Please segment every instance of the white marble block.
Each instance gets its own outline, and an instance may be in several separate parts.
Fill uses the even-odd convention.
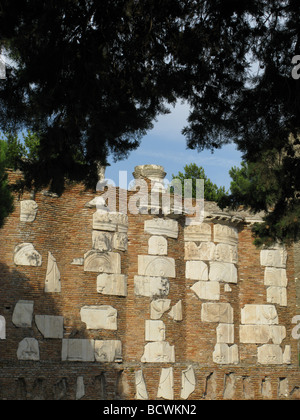
[[[40,361],[39,345],[38,341],[36,339],[32,338],[24,338],[19,344],[17,352],[17,356],[18,360],[25,361]]]
[[[107,231],[112,232],[119,231],[117,232],[127,233],[128,229],[128,216],[122,213],[108,212],[99,210],[94,213],[93,218],[93,229],[96,230]]]
[[[236,228],[227,226],[228,225],[215,224],[214,227],[214,242],[227,244],[232,245],[237,245],[238,243],[238,231]]]
[[[158,391],[157,396],[157,398],[163,398],[169,400],[173,400],[174,398],[174,383],[173,368],[171,367],[169,368],[162,368],[161,373]]]
[[[241,309],[241,323],[251,325],[278,325],[278,317],[276,309],[274,305],[261,305],[249,304]]]
[[[260,261],[262,266],[280,268],[286,269],[287,254],[286,250],[283,248],[279,248],[281,249],[270,249],[262,250],[260,254]]]
[[[209,276],[209,280],[214,281],[237,284],[238,280],[237,273],[237,269],[235,265],[231,263],[215,262],[211,262],[210,265]]]
[[[86,328],[90,330],[97,330],[101,329],[112,330],[117,330],[117,310],[111,306],[105,305],[100,306],[86,306],[81,309],[80,313],[82,322],[86,323]]]
[[[12,321],[15,326],[21,328],[31,328],[32,324],[33,315],[34,303],[33,301],[27,301],[22,300],[18,301],[14,309],[13,315],[12,317]]]
[[[210,225],[206,223],[201,223],[203,224],[186,226],[184,229],[184,240],[190,242],[211,242],[212,238],[212,232],[211,227]]]
[[[212,281],[208,282],[204,281],[198,281],[198,282],[194,284],[191,288],[192,291],[197,295],[199,299],[206,300],[220,300],[220,283],[216,281]]]
[[[213,260],[215,252],[215,244],[212,242],[202,242],[198,245],[194,242],[185,242],[185,260],[195,260],[208,261]]]
[[[121,257],[119,253],[112,252],[102,253],[96,250],[91,250],[84,255],[84,271],[89,272],[103,273],[114,274],[121,274]]]
[[[46,277],[45,282],[45,293],[60,293],[61,291],[61,279],[60,272],[58,268],[56,260],[53,255],[49,252],[48,253],[48,261]]]
[[[80,400],[81,399],[85,396],[85,392],[84,379],[81,375],[80,377],[77,377],[76,386],[76,400]]]
[[[203,303],[201,309],[201,318],[202,322],[217,323],[233,324],[233,309],[229,303]]]
[[[122,251],[127,251],[128,247],[128,237],[127,233],[117,232],[113,234],[113,243],[112,241],[113,247],[114,249]]]
[[[121,296],[127,297],[127,276],[120,274],[108,274],[104,273],[97,276],[97,292],[104,295]]]
[[[220,364],[222,365],[233,364],[237,364],[239,363],[239,359],[238,346],[234,344],[234,345],[230,346],[227,344],[221,344],[217,343],[215,347],[213,354],[213,359],[214,363]]]
[[[234,342],[234,325],[232,324],[219,324],[216,330],[217,334],[217,343],[222,344],[233,344]]]
[[[286,329],[284,326],[268,325],[240,325],[239,329],[240,337],[240,343],[257,344],[267,344],[271,340],[275,344],[281,344],[286,337]]]
[[[224,244],[220,243],[216,245],[215,251],[214,260],[217,261],[228,263],[237,263],[238,261],[238,249],[237,245],[233,246],[233,245]]]
[[[156,320],[160,319],[163,315],[166,312],[170,309],[171,301],[170,299],[156,299],[158,300],[153,300],[151,303],[151,319]]]
[[[273,267],[267,267],[265,268],[264,279],[264,284],[267,286],[283,287],[287,287],[288,281],[286,271],[286,269],[277,268]]]
[[[180,394],[181,399],[188,399],[191,394],[195,391],[196,385],[196,379],[194,370],[192,366],[189,366],[187,369],[182,371],[182,377],[181,381],[182,383],[181,392],[181,396]]]
[[[141,276],[162,277],[167,278],[176,278],[175,263],[175,259],[162,256],[158,256],[138,255],[138,274]]]
[[[108,363],[108,362],[113,363],[118,363],[122,362],[122,342],[119,340],[95,340],[95,357],[97,362]]]
[[[6,321],[4,317],[2,316],[0,316],[0,340],[5,340],[6,338]]]
[[[37,203],[33,200],[25,200],[20,202],[20,221],[23,222],[34,222],[36,218],[38,207]]]
[[[169,317],[175,321],[179,321],[178,322],[183,320],[182,299],[173,306],[171,310],[168,314]]]
[[[172,346],[167,342],[162,341],[158,342],[151,342],[146,344],[144,349],[144,353],[141,359],[141,363],[175,363],[175,350],[174,346]]]
[[[208,279],[208,265],[201,261],[187,261],[186,264],[186,272],[185,274],[187,279],[198,280],[207,281]]]
[[[60,316],[37,315],[35,317],[35,322],[39,330],[44,337],[44,338],[61,339],[63,338],[64,330],[64,317]]]
[[[95,362],[95,344],[94,340],[82,339],[62,339],[62,361],[79,362]]]
[[[169,280],[165,278],[160,277],[140,276],[134,276],[134,287],[135,295],[138,296],[151,297],[149,298],[156,297],[165,297],[169,295],[170,287]]]
[[[138,400],[148,400],[149,398],[148,392],[147,391],[146,384],[142,370],[140,370],[135,372],[135,377],[136,393],[135,398]]]
[[[145,323],[145,341],[157,342],[161,341],[165,341],[165,325],[162,321],[158,320],[146,320]]]
[[[176,239],[178,238],[178,222],[174,220],[170,219],[167,219],[156,218],[149,220],[145,221],[144,227],[145,233],[151,234],[152,235],[156,235],[165,236]]]
[[[153,236],[149,238],[148,245],[148,254],[151,255],[158,255],[162,256],[167,255],[168,251],[168,244],[167,239],[162,236]]]
[[[113,237],[112,233],[107,232],[103,232],[95,230],[93,230],[92,235],[92,248],[101,252],[108,252],[112,251],[113,248],[112,243]]]
[[[278,304],[278,305],[286,307],[287,305],[287,290],[285,287],[281,287],[271,286],[267,288],[267,302],[270,303]]]
[[[15,247],[14,254],[14,263],[18,266],[25,266],[40,267],[42,264],[42,256],[35,250],[34,246],[30,243],[24,243]]]
[[[258,363],[265,365],[277,365],[290,364],[290,358],[291,354],[290,350],[290,346],[285,346],[285,348],[284,353],[280,345],[274,344],[265,344],[262,346],[258,347],[257,352]]]

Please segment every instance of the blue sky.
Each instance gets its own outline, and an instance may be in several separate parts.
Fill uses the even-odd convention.
[[[234,145],[229,145],[213,153],[209,151],[204,151],[200,153],[194,150],[187,149],[185,137],[181,133],[183,127],[187,125],[187,120],[189,113],[189,109],[187,105],[178,104],[175,108],[171,108],[171,114],[166,115],[159,117],[153,128],[142,140],[140,147],[131,153],[127,159],[115,163],[111,160],[108,162],[112,165],[106,169],[106,178],[113,180],[116,185],[119,185],[119,171],[128,171],[128,183],[133,179],[132,174],[135,166],[147,164],[154,164],[163,166],[167,174],[166,178],[171,181],[172,175],[184,170],[183,169],[186,164],[193,163],[203,167],[207,176],[218,186],[224,186],[229,190],[231,177],[229,175],[230,168],[234,166],[240,166],[241,160],[241,153],[237,151]]]

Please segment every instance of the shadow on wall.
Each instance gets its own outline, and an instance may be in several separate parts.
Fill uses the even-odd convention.
[[[52,293],[45,293],[44,288],[40,287],[36,281],[15,268],[13,269],[0,262],[0,400],[69,400],[90,399],[94,400],[117,399],[123,399],[122,369],[117,370],[113,364],[76,362],[71,360],[62,360],[64,351],[63,338],[72,338],[73,352],[79,351],[77,347],[88,342],[87,332],[82,327],[78,330],[77,326],[68,326],[68,334],[64,325],[63,308],[57,303],[56,298]]]

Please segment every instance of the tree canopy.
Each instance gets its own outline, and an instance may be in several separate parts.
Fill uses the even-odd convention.
[[[279,153],[282,157],[280,172],[268,169],[276,177],[280,193],[272,203],[277,222],[288,223],[287,213],[295,211],[289,230],[296,240],[300,229],[293,229],[293,223],[299,225],[299,209],[289,205],[297,201],[299,188],[299,155],[294,151],[299,143],[300,99],[300,78],[295,78],[294,57],[300,53],[300,4],[298,0],[107,0],[63,0],[59,2],[39,0],[0,0],[0,43],[15,64],[7,67],[7,80],[0,80],[0,130],[8,132],[26,128],[39,135],[40,141],[36,160],[23,162],[24,175],[38,188],[51,182],[53,190],[62,190],[66,178],[85,182],[94,186],[98,161],[105,165],[109,156],[120,159],[139,146],[142,136],[148,131],[159,114],[167,112],[167,106],[179,99],[187,100],[192,110],[183,132],[187,139],[187,147],[201,152],[205,148],[213,150],[231,142],[236,144],[249,164],[265,165],[264,159]],[[266,204],[258,201],[256,207],[264,210]],[[289,140],[291,133],[295,140],[292,147]],[[275,228],[274,234],[281,233]]]

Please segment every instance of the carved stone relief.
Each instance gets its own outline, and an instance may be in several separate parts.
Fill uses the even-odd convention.
[[[281,344],[286,337],[286,329],[284,326],[268,325],[240,325],[240,343],[264,344],[268,344],[270,340],[275,344]]]
[[[271,267],[267,267],[265,268],[264,279],[264,284],[267,286],[283,287],[287,287],[288,281],[286,271],[285,269]]]
[[[138,255],[138,274],[142,276],[160,277],[171,278],[175,278],[176,274],[175,269],[175,259],[161,256],[156,256]]]
[[[216,281],[199,281],[192,286],[191,289],[198,297],[199,299],[208,300],[220,300],[220,283]]]
[[[167,239],[162,236],[151,236],[148,243],[148,254],[153,255],[167,255],[168,247]]]
[[[170,312],[168,314],[169,317],[175,321],[179,321],[178,322],[183,320],[182,302],[181,300],[175,304],[172,308]]]
[[[187,261],[186,264],[186,274],[185,274],[187,279],[198,280],[207,281],[208,279],[208,265],[201,261]]]
[[[126,275],[118,274],[110,274],[102,273],[104,274],[100,274],[97,278],[97,292],[102,294],[104,295],[123,296],[127,297],[127,277]]]
[[[271,344],[265,344],[259,347],[258,347],[257,351],[258,363],[265,365],[276,365],[289,364],[291,363],[290,358],[291,360],[291,350],[290,346],[285,346],[284,352],[280,346],[281,345]]]
[[[100,306],[86,306],[81,309],[80,313],[82,322],[86,323],[86,328],[93,330],[103,329],[112,330],[117,330],[117,310],[111,306],[105,305]]]
[[[220,243],[216,245],[214,259],[215,261],[219,261],[227,263],[237,263],[238,261],[238,251],[237,246],[234,246]]]
[[[46,277],[45,282],[45,293],[59,293],[61,292],[61,288],[60,273],[57,265],[56,260],[50,252],[48,254],[48,261]]]
[[[121,341],[117,340],[95,340],[95,357],[97,362],[107,363],[110,362],[118,363],[122,362],[122,345]]]
[[[287,254],[286,250],[282,248],[280,249],[272,249],[262,250],[260,254],[261,265],[264,266],[269,267],[282,268],[286,268]]]
[[[158,300],[153,300],[151,303],[151,319],[156,320],[160,319],[163,315],[166,312],[170,309],[171,301],[170,299],[156,299]]]
[[[141,363],[175,363],[175,350],[174,346],[172,346],[167,342],[161,341],[159,342],[150,342],[145,345],[144,353],[141,359]]]
[[[278,317],[276,309],[274,305],[254,305],[256,304],[251,305],[245,305],[245,307],[241,309],[241,323],[251,325],[278,325]]]
[[[84,271],[89,272],[103,273],[114,274],[121,274],[121,258],[119,253],[112,252],[102,253],[95,250],[91,250],[84,255]]]
[[[135,377],[136,393],[135,398],[138,400],[148,400],[149,398],[143,373],[143,371],[141,370],[135,372]]]
[[[173,368],[171,367],[169,368],[162,368],[161,373],[158,391],[157,396],[157,398],[163,398],[169,400],[173,400],[174,398],[174,389],[173,391],[174,385]]]
[[[127,251],[128,247],[128,238],[127,233],[122,233],[118,232],[113,235],[113,248],[117,250],[123,251]]]
[[[112,232],[119,231],[117,232],[127,233],[128,229],[128,216],[122,213],[108,212],[98,210],[94,213],[93,218],[93,229],[96,230],[107,231]]]
[[[21,328],[31,328],[32,324],[33,315],[34,303],[33,301],[28,301],[20,300],[16,305],[13,312],[12,321],[15,326]]]
[[[36,202],[32,200],[25,200],[20,202],[20,221],[23,222],[33,222],[35,221],[38,209],[38,206]]]
[[[203,303],[201,309],[201,318],[202,322],[207,322],[231,324],[233,323],[233,309],[229,303]]]
[[[239,362],[238,346],[234,344],[234,345],[230,346],[227,344],[221,344],[217,343],[215,347],[213,354],[213,361],[218,364],[224,365],[231,364],[238,364]]]
[[[196,385],[196,379],[194,370],[192,366],[189,366],[187,369],[182,371],[182,385],[180,398],[187,400],[191,394],[195,391]]]
[[[287,290],[285,287],[281,287],[271,286],[267,288],[267,302],[277,304],[281,306],[287,307]]]
[[[153,297],[165,297],[169,295],[170,287],[169,280],[165,278],[160,277],[140,276],[134,276],[134,288],[136,296],[143,296],[152,298]]]
[[[14,253],[14,263],[19,266],[25,266],[40,267],[42,264],[42,256],[37,252],[32,244],[28,243],[24,243],[17,246],[16,247]]]
[[[212,281],[231,283],[237,284],[236,283],[238,282],[237,273],[237,269],[235,265],[230,263],[216,262],[210,262],[209,279]]]
[[[40,360],[39,347],[38,341],[36,339],[32,338],[24,338],[19,344],[17,352],[17,356],[18,360],[27,361],[36,361]]]
[[[194,225],[186,226],[184,229],[184,240],[190,242],[211,242],[212,238],[212,232],[211,227],[209,224],[203,223],[199,225]]]
[[[145,323],[145,341],[153,341],[151,342],[165,341],[165,325],[162,321],[158,320],[146,320]]]
[[[215,244],[212,242],[202,242],[198,245],[194,242],[185,242],[185,260],[194,260],[209,261],[213,260],[215,251]]]
[[[214,242],[227,244],[232,245],[237,245],[238,243],[238,230],[235,228],[227,226],[228,225],[215,224],[214,227]]]
[[[217,343],[224,344],[234,344],[234,325],[232,324],[219,324],[216,330],[217,334]]]
[[[95,344],[94,340],[82,339],[62,339],[62,361],[79,362],[94,362],[95,358]]]
[[[153,235],[158,235],[165,236],[176,239],[178,238],[178,222],[171,219],[165,219],[156,218],[149,220],[145,221],[144,230],[145,228],[145,233],[147,233]]]
[[[112,233],[107,232],[103,232],[94,230],[92,233],[92,248],[101,252],[107,252],[112,251],[113,248],[112,243],[112,237],[113,239]]]

